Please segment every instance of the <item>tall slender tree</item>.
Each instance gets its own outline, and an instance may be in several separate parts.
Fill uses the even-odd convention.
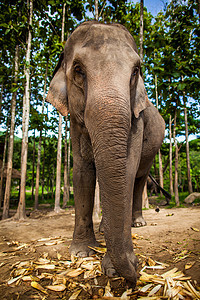
[[[140,56],[142,63],[143,61],[143,38],[144,26],[143,11],[144,4],[143,0],[140,0],[140,46],[139,44],[140,52]]]
[[[2,219],[4,219],[8,218],[9,214],[10,193],[11,188],[12,170],[13,149],[14,145],[14,139],[15,121],[16,101],[17,96],[17,92],[16,87],[18,78],[19,62],[19,47],[20,46],[16,45],[15,56],[15,63],[14,61],[15,66],[14,83],[14,87],[15,89],[12,96],[11,113],[11,123],[10,128],[8,153],[7,168],[6,186],[4,200],[3,212]]]
[[[1,204],[3,201],[3,191],[4,175],[5,166],[6,158],[7,145],[8,135],[8,118],[7,120],[7,128],[5,136],[4,144],[3,157],[1,169],[0,187],[0,206],[1,208]]]
[[[169,120],[169,142],[170,140],[169,149],[169,173],[170,189],[170,194],[172,195],[174,194],[173,185],[173,177],[172,162],[172,120],[171,115],[170,113]]]
[[[34,135],[33,150],[33,154],[32,169],[32,175],[31,190],[32,192],[31,197],[32,202],[34,198],[34,186],[35,170],[35,146],[36,142],[35,131],[34,129]]]
[[[59,112],[59,122],[58,137],[57,156],[57,165],[56,178],[56,182],[55,201],[55,205],[54,210],[57,214],[58,213],[61,211],[60,204],[60,200],[61,182],[61,166],[62,160],[61,162],[62,152],[62,116]],[[65,22],[65,15],[66,3],[64,3],[63,5],[63,9],[62,26],[61,41],[63,44],[64,40]]]
[[[174,187],[175,201],[177,206],[179,206],[180,203],[179,202],[178,184],[178,146],[176,138],[176,133],[177,117],[177,107],[175,108],[174,117],[174,122],[173,135],[175,150],[175,165],[174,182]]]
[[[67,203],[69,200],[69,192],[68,175],[68,163],[67,165],[68,159],[68,155],[67,136],[68,128],[67,121],[67,117],[65,117],[65,130],[64,147],[64,154],[65,152],[64,159],[64,183],[63,200],[63,208],[66,208],[67,204]],[[70,148],[70,145],[69,146]]]
[[[29,25],[28,32],[27,47],[26,51],[25,70],[25,91],[23,99],[23,109],[22,132],[22,139],[21,162],[21,176],[20,193],[20,197],[18,206],[17,211],[14,217],[18,219],[23,219],[26,217],[25,206],[26,184],[27,161],[28,147],[28,130],[29,124],[30,102],[30,56],[31,52],[32,30],[33,8],[33,0],[30,0],[27,4],[28,9],[29,13]]]
[[[42,135],[42,129],[41,127],[40,132],[38,147],[37,163],[36,172],[36,178],[35,195],[35,201],[34,208],[37,209],[38,209],[39,201],[38,202],[39,194],[39,187],[40,175],[40,171],[41,153]],[[43,96],[42,105],[42,116],[43,118],[44,108],[46,93],[46,85],[47,81],[48,67],[49,58],[47,58],[46,68],[44,84]]]
[[[159,164],[159,182],[161,187],[163,188],[163,173],[162,158],[161,151],[159,148],[158,152]],[[156,105],[157,109],[159,109],[158,104],[158,93],[157,80],[157,76],[155,73],[155,87],[156,101]],[[161,193],[162,195],[162,192]]]

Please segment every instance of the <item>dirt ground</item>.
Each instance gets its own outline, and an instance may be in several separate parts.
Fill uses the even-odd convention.
[[[87,294],[80,293],[78,297],[76,296],[70,298],[70,292],[69,288],[63,292],[52,292],[46,293],[34,288],[28,281],[22,281],[20,272],[16,273],[16,267],[21,263],[22,266],[29,262],[29,267],[25,274],[30,274],[33,269],[33,262],[39,259],[48,259],[55,264],[59,261],[58,268],[62,263],[70,260],[68,249],[72,239],[74,223],[74,208],[69,208],[68,210],[56,215],[52,212],[44,209],[37,212],[32,212],[28,218],[22,222],[10,220],[0,221],[0,299],[99,299],[94,291]],[[167,270],[176,267],[186,275],[191,277],[196,286],[200,286],[200,207],[183,208],[169,209],[161,208],[158,213],[153,209],[143,211],[144,217],[147,222],[147,226],[140,228],[132,228],[132,233],[138,237],[134,242],[135,252],[140,260],[139,272],[144,264],[144,259],[151,257],[152,260],[168,264]],[[98,222],[95,225],[95,231],[98,241],[103,242],[103,236],[98,233]],[[98,282],[101,287],[109,281],[103,274]],[[10,280],[18,275],[20,280],[14,282]],[[41,279],[42,286],[49,283],[45,277],[45,281]],[[40,269],[37,269],[36,275],[40,274]],[[51,273],[55,271],[49,270],[46,273]]]

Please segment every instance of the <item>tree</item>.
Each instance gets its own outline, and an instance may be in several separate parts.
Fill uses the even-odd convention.
[[[55,205],[54,210],[57,214],[58,213],[61,211],[60,204],[60,198],[61,180],[61,163],[62,145],[62,116],[59,112],[59,123],[58,138],[57,157],[57,163],[56,180],[56,184],[55,201]],[[65,17],[65,13],[66,3],[64,3],[63,5],[63,9],[62,28],[61,41],[63,44],[64,40],[64,31]]]
[[[69,200],[69,191],[68,174],[68,159],[67,136],[68,129],[67,122],[67,117],[65,117],[65,130],[64,147],[64,154],[65,152],[64,159],[64,183],[63,200],[63,208],[66,208],[67,204],[67,203]],[[70,143],[68,147],[70,148]],[[70,153],[69,154],[70,156]]]
[[[42,127],[40,130],[40,134],[38,148],[38,155],[36,171],[36,179],[35,196],[35,201],[34,208],[37,209],[38,209],[38,204],[39,204],[38,200],[39,192],[39,188],[40,170],[41,153],[42,135]],[[43,118],[44,110],[44,106],[46,94],[46,84],[47,80],[48,66],[48,60],[50,59],[47,59],[46,65],[46,69],[44,83],[43,97],[42,106],[42,116]]]
[[[17,211],[15,215],[15,218],[19,219],[23,219],[26,217],[25,208],[26,180],[27,163],[28,143],[28,129],[29,123],[30,101],[30,56],[31,50],[32,32],[31,32],[33,13],[33,0],[30,0],[30,2],[26,4],[29,10],[29,24],[28,35],[27,44],[25,66],[25,91],[23,99],[23,110],[22,131],[22,143],[21,164],[21,176],[20,193],[20,197],[18,206]]]
[[[143,14],[143,0],[140,0],[140,56],[142,63],[143,61],[143,33],[144,29]]]
[[[170,189],[170,194],[172,195],[174,194],[173,187],[173,180],[172,165],[172,119],[170,114],[169,119],[169,138],[170,142],[169,149],[169,173]]]
[[[11,121],[9,139],[8,155],[7,166],[7,171],[6,186],[4,200],[3,212],[2,219],[4,219],[8,218],[9,214],[10,191],[11,188],[12,170],[13,148],[14,144],[14,138],[15,122],[15,118],[16,102],[17,92],[16,87],[18,78],[19,62],[19,47],[20,46],[16,45],[15,56],[15,67],[14,82],[13,87],[14,87],[12,99],[11,112]]]

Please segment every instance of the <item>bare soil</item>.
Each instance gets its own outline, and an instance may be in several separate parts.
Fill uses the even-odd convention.
[[[21,282],[8,285],[9,279],[13,277],[13,269],[15,265],[25,261],[35,261],[41,257],[46,257],[57,260],[59,255],[64,260],[71,260],[68,249],[72,240],[74,223],[74,209],[70,207],[67,211],[57,214],[46,209],[31,213],[29,217],[24,221],[14,221],[10,219],[0,222],[0,299],[70,299],[70,291],[66,291],[62,293],[49,292],[48,296],[30,286],[30,282]],[[187,208],[179,208],[169,209],[161,208],[158,213],[153,209],[143,211],[144,217],[147,222],[147,226],[139,228],[132,228],[132,233],[137,234],[140,238],[135,241],[135,251],[139,258],[145,257],[149,257],[155,260],[169,265],[168,270],[176,267],[187,276],[191,276],[191,278],[196,285],[200,285],[200,230],[200,207],[189,207]],[[102,242],[103,236],[98,233],[98,223],[95,223],[95,232],[98,240]],[[81,293],[77,299],[95,299],[96,295],[87,296]],[[108,279],[102,274],[101,285],[106,285]],[[186,270],[184,266],[191,263],[192,267]],[[49,243],[43,242],[45,239],[49,238]],[[142,267],[142,258],[139,268],[139,271]],[[59,244],[56,240],[60,240]]]

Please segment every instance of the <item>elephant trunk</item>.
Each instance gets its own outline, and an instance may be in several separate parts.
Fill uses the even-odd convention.
[[[131,226],[132,214],[130,188],[129,178],[127,169],[128,149],[128,143],[131,126],[131,114],[130,101],[129,97],[119,96],[119,92],[115,97],[108,95],[112,92],[110,90],[106,97],[96,92],[95,94],[100,96],[91,102],[88,98],[85,113],[85,122],[91,139],[101,194],[101,200],[103,213],[104,227],[104,233],[107,246],[107,252],[116,271],[122,276],[135,285],[136,281],[136,276],[135,267],[131,262],[129,258],[133,252],[133,247],[131,237]]]

